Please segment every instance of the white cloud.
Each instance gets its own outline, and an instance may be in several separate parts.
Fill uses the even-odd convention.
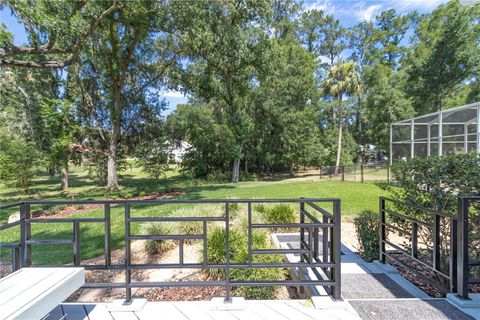
[[[161,93],[161,95],[165,97],[176,98],[185,98],[185,95],[182,93],[178,91],[175,91],[169,90]]]
[[[304,5],[304,11],[309,11],[315,9],[322,10],[327,14],[332,14],[337,18],[344,22],[348,19],[352,22],[369,21],[379,14],[383,11],[393,8],[399,13],[402,14],[416,10],[422,13],[430,12],[431,11],[441,4],[445,3],[449,0],[305,0]],[[466,1],[476,1],[474,0],[463,0]]]
[[[430,11],[434,9],[441,4],[446,2],[449,0],[404,0],[400,1],[388,1],[386,4],[390,7],[394,8],[397,12],[403,13],[416,10],[422,12]]]
[[[382,5],[378,4],[376,5],[372,5],[366,8],[357,11],[356,16],[362,20],[369,21],[377,15],[382,7]]]
[[[316,0],[312,1],[306,2],[304,4],[304,11],[318,10],[327,11],[328,11],[329,7],[329,1],[327,0]]]

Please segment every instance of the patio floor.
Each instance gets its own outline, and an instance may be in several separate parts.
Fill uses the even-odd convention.
[[[318,319],[327,320],[334,320],[347,319],[356,320],[360,319],[353,310],[338,308],[321,310],[315,309],[311,303],[305,300],[271,300],[267,301],[245,301],[227,306],[220,302],[210,301],[168,302],[147,302],[140,311],[130,311],[111,308],[112,303],[82,304],[63,304],[54,309],[44,320],[58,320],[63,318],[67,320],[136,320],[157,319],[180,320],[201,320],[205,319],[212,320],[236,320],[240,319],[251,320],[283,320],[287,319],[304,320]]]

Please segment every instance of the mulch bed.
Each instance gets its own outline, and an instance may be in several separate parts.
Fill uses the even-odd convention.
[[[387,262],[398,270],[401,275],[420,289],[432,297],[445,297],[444,293],[427,282],[413,272],[405,268],[392,259],[387,257]],[[432,270],[427,268],[413,259],[406,256],[402,254],[393,254],[396,258],[416,271],[434,281],[440,285],[440,279],[444,277],[436,275]],[[480,285],[470,285],[470,292],[476,293],[480,293]]]
[[[78,205],[70,205],[58,210],[53,213],[43,210],[32,211],[32,218],[49,217],[62,217],[72,215],[72,214],[86,211],[101,208],[103,208],[104,204],[82,204],[80,208]],[[118,198],[115,200],[154,200],[169,199],[186,194],[183,192],[171,192],[169,193],[162,193],[164,194],[156,193],[150,194],[143,196],[139,197],[125,198]],[[116,204],[112,204],[111,207],[117,206]]]

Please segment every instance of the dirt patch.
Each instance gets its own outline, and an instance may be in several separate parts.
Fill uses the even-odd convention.
[[[159,287],[155,288],[138,288],[132,289],[132,295],[138,297],[144,297],[151,301],[196,301],[209,300],[213,297],[218,296],[225,296],[225,289],[222,287]],[[159,282],[209,281],[206,274],[197,269],[159,269],[137,270],[132,270],[132,281]],[[144,245],[143,241],[134,241],[131,246],[132,260],[132,264],[163,264],[178,263],[179,251],[177,247],[163,254],[149,255],[144,250]],[[125,289],[101,289],[80,289],[68,298],[67,302],[107,302],[116,299],[121,299],[125,297]],[[125,279],[125,273],[120,270],[86,270],[86,283],[122,283]],[[201,257],[200,252],[201,246],[198,242],[197,244],[184,244],[184,251],[185,263],[192,263],[201,261]],[[125,262],[124,257],[124,249],[112,250],[112,264],[122,264]],[[104,257],[103,256],[83,261],[82,264],[89,265],[100,265],[104,264]],[[286,288],[282,287],[277,292],[277,299],[289,299],[291,294]]]
[[[80,205],[70,205],[58,210],[53,213],[49,212],[45,210],[39,210],[31,212],[33,218],[47,217],[51,218],[68,216],[73,214],[87,211],[100,208],[103,208],[104,204],[84,204]],[[123,198],[119,198],[115,200],[154,200],[169,199],[183,195],[185,195],[185,192],[171,192],[162,194],[156,193],[147,195],[139,197],[134,197],[127,199]],[[115,204],[110,205],[113,207],[118,206]]]

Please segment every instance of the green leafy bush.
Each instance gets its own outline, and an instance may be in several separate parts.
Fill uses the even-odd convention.
[[[264,218],[267,223],[272,224],[281,224],[296,223],[296,218],[295,209],[291,205],[285,204],[278,204],[267,209],[264,213]],[[289,229],[282,228],[281,232],[282,231],[286,231]]]
[[[152,179],[157,182],[159,181],[161,177],[165,177],[166,173],[170,168],[168,162],[169,158],[169,154],[167,150],[160,149],[158,146],[152,149],[138,154],[137,163],[148,176]]]
[[[166,239],[168,240],[145,240],[145,249],[148,253],[153,255],[158,253],[160,254],[172,249],[175,247],[176,243],[174,240]],[[147,223],[142,226],[144,234],[151,235],[161,235],[172,234],[173,229],[170,223]]]
[[[359,247],[360,252],[366,261],[370,262],[379,258],[379,237],[380,227],[379,214],[375,212],[368,210],[363,210],[359,215],[355,217],[354,222],[356,233],[360,248]]]
[[[209,263],[222,264],[226,263],[226,247],[225,249],[226,233],[224,228],[215,228],[208,234],[207,243],[207,254]],[[280,280],[285,279],[284,270],[280,268],[259,268],[255,269],[231,269],[231,278],[238,281],[267,280]],[[229,235],[230,243],[230,263],[248,263],[248,238],[246,234],[240,230],[236,229],[230,229]],[[235,293],[243,296],[249,299],[273,299],[276,293],[277,287],[237,287]],[[254,249],[267,248],[272,248],[267,233],[258,231],[252,234],[252,246]],[[262,262],[266,263],[281,262],[282,258],[278,255],[261,255],[254,257],[254,262]],[[205,270],[210,278],[217,279],[225,278],[225,273],[224,269],[209,269]]]
[[[204,204],[187,207],[183,207],[176,210],[172,212],[172,217],[205,217],[220,216],[223,212],[222,206],[217,204]],[[200,221],[183,221],[175,223],[172,227],[177,234],[196,235],[203,234],[203,223]],[[192,241],[186,241],[186,243],[192,243]]]
[[[400,187],[384,184],[379,186],[389,191],[392,197],[413,206],[418,206],[449,215],[456,215],[458,195],[478,195],[480,188],[480,157],[474,153],[469,154],[453,154],[440,157],[436,156],[410,159],[404,162],[399,162],[392,166],[392,174]],[[469,211],[470,230],[469,253],[475,261],[480,255],[480,209],[480,205],[472,205]],[[441,232],[443,239],[441,246],[442,267],[448,268],[450,224],[448,218],[442,219],[441,226]],[[393,204],[391,209],[401,213],[429,223],[433,222],[432,215],[427,212],[403,205]],[[419,248],[431,248],[433,236],[431,228],[419,228],[418,237]],[[392,219],[389,223],[397,225],[405,229],[410,230],[409,222]],[[431,250],[423,250],[427,257],[431,254]],[[408,250],[409,242],[404,247]],[[480,277],[480,272],[474,276]]]
[[[25,192],[26,192],[31,185],[32,181],[36,174],[40,172],[40,168],[42,164],[41,159],[42,159],[41,155],[32,143],[27,142],[21,139],[3,136],[0,136],[0,181],[14,186]]]

